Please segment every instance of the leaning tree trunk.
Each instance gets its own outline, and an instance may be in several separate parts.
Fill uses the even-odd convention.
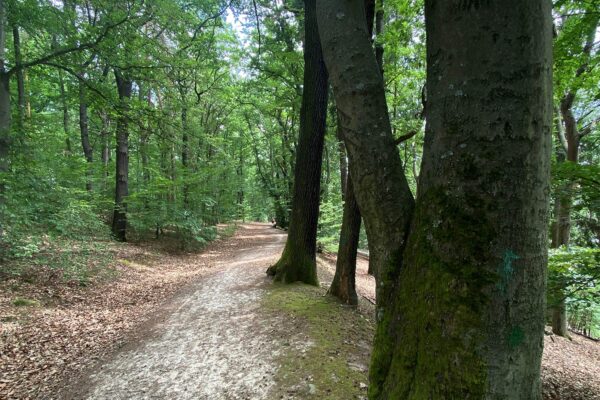
[[[370,372],[370,399],[540,399],[540,366],[543,340],[551,115],[551,3],[545,0],[494,2],[440,2],[426,0],[427,56],[427,125],[423,166],[419,183],[419,195],[404,252],[401,243],[385,241],[381,234],[393,235],[383,222],[393,220],[401,235],[407,231],[402,205],[409,202],[402,189],[405,183],[398,155],[368,159],[373,147],[385,152],[383,145],[392,140],[381,92],[384,84],[368,78],[378,72],[374,54],[367,55],[368,46],[360,4],[343,0],[319,1],[319,20],[325,57],[334,85],[336,101],[347,116],[346,123],[363,135],[348,135],[352,174],[358,170],[355,190],[368,232],[380,259],[378,323]],[[359,129],[361,121],[369,122],[373,130]]]
[[[350,176],[347,171],[348,167],[347,165],[345,148],[342,142],[340,145],[340,160],[342,179],[342,196],[344,200],[344,205],[343,216],[336,263],[336,269],[329,293],[337,297],[346,304],[356,305],[358,301],[355,284],[356,276],[356,260],[360,234],[361,218],[360,210],[358,206]],[[375,14],[375,0],[364,0],[367,29],[370,37],[372,36],[374,16]],[[338,139],[343,140],[344,135],[338,112]],[[369,273],[372,274],[372,267],[369,263]]]
[[[274,276],[276,281],[289,282],[301,281],[310,284],[317,285],[316,260],[316,240],[319,203],[322,157],[327,109],[328,87],[328,77],[323,59],[316,19],[316,0],[306,0],[305,5],[305,33],[304,56],[305,61],[304,84],[300,123],[300,130],[295,169],[295,176],[290,224],[286,245],[279,261],[266,272]]]
[[[116,137],[117,144],[116,149],[116,172],[115,205],[112,226],[112,231],[117,240],[126,242],[127,216],[127,206],[125,200],[128,195],[128,177],[129,157],[128,138],[129,134],[128,129],[128,117],[127,112],[129,107],[128,102],[132,92],[132,80],[123,76],[120,71],[115,70],[115,75],[120,103],[119,106],[119,115],[117,120]]]

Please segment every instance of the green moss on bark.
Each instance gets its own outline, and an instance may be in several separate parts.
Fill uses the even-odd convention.
[[[481,398],[485,394],[486,368],[478,352],[483,342],[481,321],[488,299],[486,288],[501,280],[498,274],[485,268],[489,263],[489,248],[495,234],[486,222],[486,204],[477,204],[477,199],[460,199],[448,197],[442,189],[426,192],[416,212],[410,239],[405,252],[403,267],[396,279],[397,265],[387,266],[388,273],[382,275],[384,305],[378,312],[379,320],[372,360],[369,398],[374,399],[454,399]],[[402,263],[401,255],[397,255],[392,262]],[[436,215],[446,215],[445,220],[436,220]],[[463,229],[477,225],[479,229]]]
[[[288,283],[301,282],[311,285],[318,286],[318,282],[316,264],[316,259],[306,254],[307,252],[294,248],[298,244],[288,241],[279,261],[268,269],[267,274],[274,276],[274,282]]]

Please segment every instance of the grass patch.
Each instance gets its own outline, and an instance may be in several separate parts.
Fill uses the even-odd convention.
[[[284,313],[286,320],[295,326],[290,328],[290,343],[301,332],[306,338],[306,346],[300,351],[297,343],[293,343],[278,360],[280,367],[275,378],[277,384],[273,398],[294,394],[304,399],[333,399],[345,400],[366,398],[368,377],[367,367],[369,362],[371,343],[374,331],[374,326],[355,309],[344,306],[330,296],[324,296],[324,289],[301,284],[273,285],[264,301],[265,309],[271,312]]]
[[[234,235],[238,227],[236,223],[229,223],[221,228],[220,226],[217,230],[218,237],[219,239],[223,239],[228,238]]]
[[[14,306],[19,307],[39,307],[40,305],[39,301],[23,298],[17,298],[12,301]]]
[[[89,238],[79,240],[56,236],[45,236],[31,253],[13,257],[6,261],[6,266],[0,273],[0,280],[16,278],[28,283],[62,283],[73,282],[85,287],[94,281],[110,280],[115,278],[116,271],[109,266],[115,261],[114,247],[119,245],[107,240],[97,240]]]

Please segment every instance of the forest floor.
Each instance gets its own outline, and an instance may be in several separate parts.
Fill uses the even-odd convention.
[[[0,283],[0,399],[362,399],[366,398],[367,374],[373,326],[374,279],[366,273],[368,261],[359,257],[357,269],[357,287],[362,301],[358,310],[343,306],[324,294],[335,272],[335,254],[319,256],[320,289],[304,285],[274,286],[263,272],[276,261],[285,243],[285,233],[266,224],[242,224],[234,236],[211,243],[201,253],[173,253],[164,251],[151,244],[127,244],[114,247],[118,260],[112,279],[85,287],[62,285],[39,285],[10,281]],[[573,341],[546,335],[543,373],[545,400],[565,399],[569,400],[600,399],[600,344],[574,335]]]

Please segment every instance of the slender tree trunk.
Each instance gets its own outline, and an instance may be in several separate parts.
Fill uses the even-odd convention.
[[[361,222],[361,215],[353,191],[352,179],[348,175],[343,215],[343,219],[339,243],[336,265],[336,271],[331,285],[329,289],[329,294],[338,297],[342,302],[352,305],[358,305],[358,300],[355,285],[356,262]]]
[[[19,132],[23,132],[23,128],[26,110],[25,92],[24,81],[24,76],[23,71],[20,67],[15,73],[17,81],[17,97],[18,111],[17,128]],[[19,66],[22,62],[21,49],[20,36],[20,32],[18,26],[14,25],[12,31],[13,29],[13,38],[15,62]]]
[[[298,281],[317,285],[316,262],[316,240],[319,203],[322,156],[326,126],[328,91],[328,77],[323,58],[316,18],[316,0],[307,0],[305,4],[304,87],[301,112],[299,141],[296,160],[291,219],[287,242],[281,258],[274,266],[270,267],[267,273],[274,276],[275,280],[288,283]]]
[[[189,163],[189,144],[188,129],[187,112],[187,108],[184,103],[181,113],[182,133],[182,152],[181,156],[183,169],[183,200],[184,208],[187,209],[189,208],[189,187],[188,183]],[[182,93],[182,102],[186,101]]]
[[[110,122],[108,114],[106,111],[101,111],[100,116],[102,125],[100,133],[101,149],[100,156],[102,164],[103,172],[103,186],[105,190],[107,188],[108,180],[108,165],[110,158],[110,148],[109,144],[110,136]]]
[[[128,117],[129,101],[132,91],[132,80],[126,77],[119,71],[115,69],[115,75],[120,103],[119,106],[119,115],[117,120],[116,137],[117,144],[116,149],[116,176],[115,199],[115,204],[112,227],[112,231],[117,240],[122,241],[126,241],[127,218],[127,211],[126,198],[128,195],[128,179],[129,159],[128,136],[129,138],[128,123]]]
[[[378,285],[377,329],[370,372],[370,399],[540,399],[540,366],[543,340],[551,114],[551,2],[544,0],[496,2],[446,2],[426,0],[427,56],[427,124],[423,165],[419,182],[419,198],[413,214],[412,201],[392,138],[378,65],[370,49],[361,4],[344,0],[319,0],[319,24],[326,62],[333,82],[336,101],[343,114],[352,175],[358,201],[377,263]]]
[[[563,294],[551,308],[552,314],[552,330],[554,334],[564,337],[568,337],[568,330],[567,317],[566,304],[565,299]]]
[[[0,174],[8,172],[9,168],[10,136],[11,114],[10,104],[11,100],[10,91],[10,76],[6,70],[6,56],[5,52],[6,38],[6,6],[4,0],[0,0]],[[4,185],[0,183],[0,206],[4,201]],[[0,224],[0,235],[2,232],[2,227]]]
[[[68,105],[67,94],[63,75],[62,70],[59,70],[59,83],[60,95],[62,104],[63,124],[63,128],[65,136],[66,152],[70,156],[72,153],[72,147],[70,135],[70,129],[69,110]]]
[[[87,167],[86,176],[87,174],[86,190],[92,191],[93,161],[93,150],[89,138],[89,127],[87,101],[84,84],[79,83],[79,121],[81,140],[84,156],[87,162]]]

